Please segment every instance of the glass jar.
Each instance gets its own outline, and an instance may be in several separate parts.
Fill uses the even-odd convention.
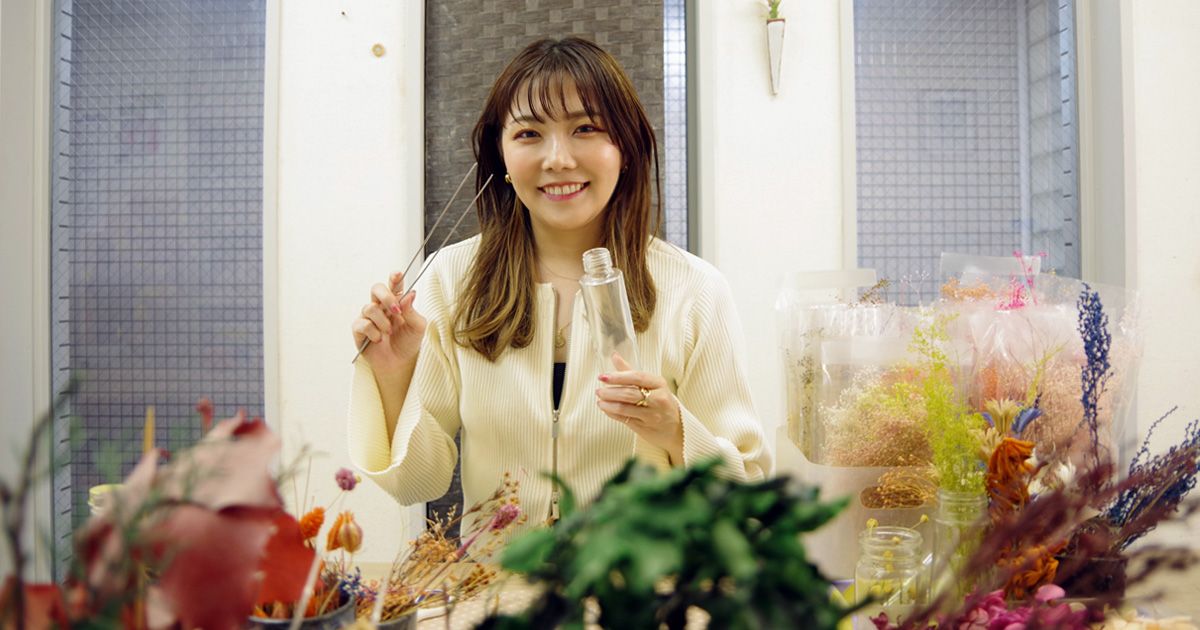
[[[987,505],[987,495],[982,492],[958,491],[938,489],[938,503],[933,520],[932,561],[935,578],[933,588],[933,596],[949,591],[956,601],[964,597],[974,589],[978,576],[968,579],[962,574],[966,564],[981,542],[987,522],[985,516]]]
[[[869,604],[857,613],[859,619],[868,619],[886,612],[888,620],[898,625],[910,615],[918,605],[925,601],[928,578],[921,551],[923,542],[921,534],[912,528],[890,526],[874,526],[859,533],[860,556],[855,569],[855,599],[858,604],[870,600]]]

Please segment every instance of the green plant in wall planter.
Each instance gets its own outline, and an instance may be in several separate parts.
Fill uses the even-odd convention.
[[[502,555],[503,568],[524,575],[543,592],[523,615],[490,617],[479,627],[497,629],[583,627],[586,600],[594,601],[598,625],[605,628],[684,628],[688,608],[701,608],[712,618],[708,627],[733,629],[771,627],[833,628],[852,611],[830,601],[830,583],[808,559],[800,536],[829,522],[846,504],[846,500],[821,502],[817,490],[782,477],[754,483],[739,483],[717,477],[718,461],[706,462],[689,469],[675,469],[664,474],[630,461],[603,489],[591,507],[576,512],[570,491],[564,487],[563,520],[552,528],[531,531],[513,541]]]

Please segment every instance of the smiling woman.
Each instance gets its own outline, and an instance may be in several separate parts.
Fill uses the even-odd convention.
[[[655,135],[628,77],[608,53],[584,39],[536,41],[518,54],[494,83],[474,132],[480,235],[444,249],[418,288],[421,298],[396,297],[405,279],[398,273],[372,288],[371,299],[353,324],[355,345],[372,340],[356,367],[349,418],[350,451],[353,462],[404,504],[440,497],[449,484],[458,455],[453,436],[462,431],[464,500],[470,506],[493,491],[506,473],[522,474],[521,503],[533,521],[558,519],[558,491],[538,471],[559,475],[587,503],[631,455],[664,468],[720,457],[720,473],[734,479],[760,479],[771,464],[746,383],[738,321],[725,279],[710,265],[658,238],[662,204],[652,203],[651,189],[659,176]],[[619,356],[599,357],[593,351],[578,295],[584,250],[606,247],[626,278],[639,352],[636,371]]]
[[[616,186],[621,169],[621,153],[601,122],[584,110],[578,89],[573,81],[564,81],[560,88],[565,111],[535,112],[534,104],[522,101],[515,116],[510,115],[501,133],[501,149],[508,172],[506,178],[520,198],[529,200],[530,219],[535,232],[564,231],[586,228],[595,233],[592,238],[599,240],[602,213]]]

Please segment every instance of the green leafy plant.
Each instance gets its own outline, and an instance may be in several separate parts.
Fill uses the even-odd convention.
[[[779,19],[779,7],[781,3],[781,0],[765,0],[768,11],[768,19],[770,20]]]
[[[832,628],[852,610],[831,602],[829,582],[808,559],[800,535],[828,523],[848,501],[821,502],[816,488],[803,486],[784,476],[752,484],[730,481],[716,476],[717,461],[706,462],[689,469],[675,469],[664,474],[630,461],[604,488],[588,509],[575,511],[573,495],[564,487],[563,518],[555,527],[531,531],[513,541],[501,557],[504,568],[524,575],[543,591],[522,616],[491,616],[481,628],[582,628],[587,600],[596,603],[595,623],[604,628],[684,628],[689,607],[703,609],[711,618],[709,628],[803,627]]]
[[[976,430],[986,425],[981,416],[970,412],[965,402],[956,390],[945,348],[950,344],[947,329],[949,317],[939,315],[928,326],[915,329],[911,343],[912,349],[920,357],[927,376],[922,384],[928,434],[933,454],[933,462],[942,488],[960,492],[983,492],[985,471],[978,454],[980,442]]]

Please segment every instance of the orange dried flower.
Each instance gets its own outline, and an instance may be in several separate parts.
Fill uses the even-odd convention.
[[[323,524],[325,516],[325,510],[321,507],[315,507],[303,516],[299,522],[302,536],[305,541],[309,541],[317,536]]]
[[[1015,571],[1009,579],[1004,589],[1007,597],[1017,600],[1024,600],[1041,586],[1052,583],[1056,576],[1058,565],[1056,555],[1065,545],[1061,543],[1049,547],[1038,545],[1034,546],[1021,555],[1014,558],[1002,558],[999,562],[1001,566]]]
[[[329,552],[341,548],[350,553],[354,553],[362,546],[363,532],[360,526],[355,522],[352,512],[344,511],[339,514],[327,534],[326,548]]]
[[[999,519],[1002,515],[1022,508],[1029,500],[1028,485],[1035,467],[1027,461],[1033,454],[1034,442],[1005,437],[996,448],[989,461],[986,477],[986,487],[992,498],[991,512],[993,520]]]

